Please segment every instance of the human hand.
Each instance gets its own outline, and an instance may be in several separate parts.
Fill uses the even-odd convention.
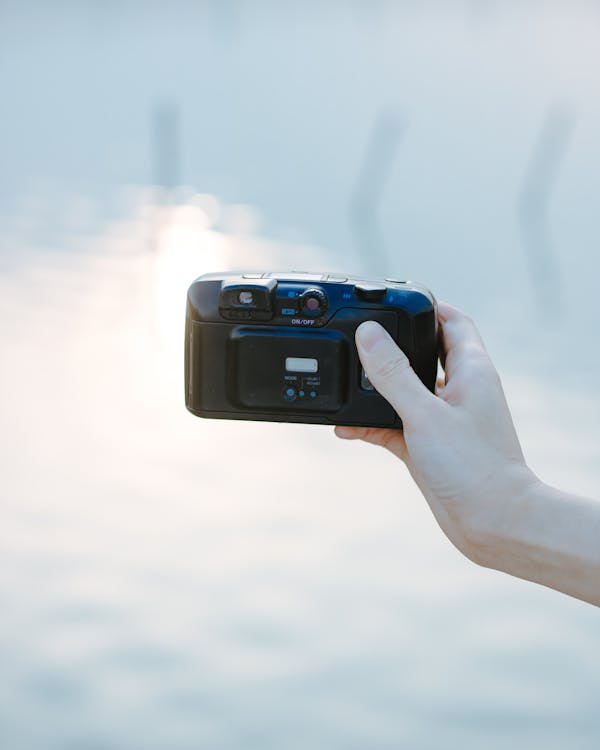
[[[346,439],[360,439],[386,448],[403,460],[423,494],[442,529],[459,550],[478,563],[494,565],[494,555],[502,554],[500,537],[518,511],[518,498],[538,481],[526,465],[499,378],[473,322],[463,313],[447,304],[439,304],[438,316],[442,331],[441,357],[446,378],[437,384],[435,396],[428,390],[413,371],[406,356],[382,327],[373,321],[365,322],[357,329],[356,342],[361,362],[372,384],[393,406],[403,421],[404,430],[336,426],[336,435]]]

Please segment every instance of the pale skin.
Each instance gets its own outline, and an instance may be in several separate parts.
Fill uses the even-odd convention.
[[[360,439],[386,448],[404,462],[445,534],[461,552],[475,563],[544,585],[600,607],[600,502],[562,492],[543,483],[527,466],[511,417],[499,377],[473,321],[457,309],[440,302],[438,312],[442,335],[441,357],[446,377],[437,383],[435,396],[420,382],[403,353],[380,325],[370,320],[357,328],[356,342],[361,362],[373,386],[389,401],[403,421],[404,430],[338,426],[335,433],[343,439]]]

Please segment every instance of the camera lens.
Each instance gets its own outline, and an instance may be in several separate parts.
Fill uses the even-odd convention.
[[[251,291],[241,291],[238,297],[239,303],[247,305],[252,304],[253,300],[253,295]]]
[[[306,315],[313,317],[318,316],[325,312],[328,306],[328,302],[327,297],[323,291],[319,289],[309,289],[302,294],[300,299],[302,312]]]

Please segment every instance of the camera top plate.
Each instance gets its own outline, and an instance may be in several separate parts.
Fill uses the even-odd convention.
[[[228,273],[211,273],[201,276],[191,285],[188,296],[191,307],[190,314],[194,320],[215,320],[240,321],[317,328],[327,326],[338,310],[347,307],[358,308],[378,306],[400,308],[414,315],[436,309],[435,299],[428,288],[410,281],[402,281],[392,278],[382,280],[336,274],[302,272],[298,271],[281,272],[240,271]],[[206,285],[214,287],[210,295]]]

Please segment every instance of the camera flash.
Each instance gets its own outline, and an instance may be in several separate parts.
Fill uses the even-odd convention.
[[[251,304],[253,301],[253,296],[252,292],[248,291],[241,291],[239,294],[238,298],[240,303],[243,304]]]

